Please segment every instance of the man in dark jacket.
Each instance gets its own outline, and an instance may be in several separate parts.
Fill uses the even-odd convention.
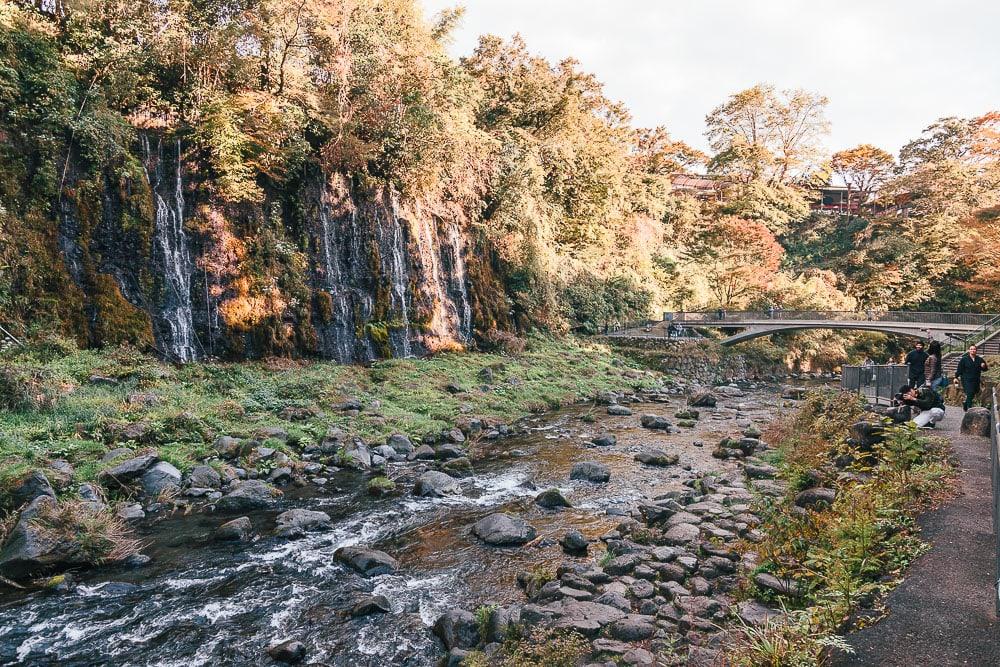
[[[939,394],[929,387],[909,388],[905,387],[900,390],[902,404],[920,410],[918,414],[911,419],[919,428],[935,428],[936,423],[943,419],[945,412],[943,400]]]
[[[962,387],[966,396],[963,407],[966,412],[972,405],[973,400],[979,392],[982,372],[989,369],[983,357],[977,355],[977,346],[972,344],[960,360],[956,372],[955,377],[961,380]]]
[[[906,356],[904,362],[908,367],[909,386],[913,387],[921,387],[925,382],[925,365],[928,355],[924,350],[924,345],[922,341],[917,341],[914,348]]]

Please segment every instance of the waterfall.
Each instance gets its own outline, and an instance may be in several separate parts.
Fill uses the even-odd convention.
[[[162,140],[158,138],[154,155],[148,135],[142,135],[142,143],[146,159],[144,168],[152,193],[155,207],[154,258],[162,264],[162,291],[158,312],[154,316],[166,326],[157,326],[159,343],[167,356],[178,362],[192,362],[196,357],[191,299],[191,277],[193,266],[184,227],[184,205],[180,139],[175,140],[176,159],[172,173],[166,168]]]
[[[389,262],[383,267],[385,276],[390,282],[390,307],[394,321],[390,322],[390,338],[393,342],[393,351],[396,356],[408,357],[413,355],[410,337],[410,318],[408,302],[409,277],[406,258],[407,251],[396,199],[393,195],[389,209],[390,216],[387,221],[391,235],[388,241],[388,248],[381,244],[381,251],[389,250]]]
[[[339,362],[349,362],[353,360],[353,351],[355,339],[347,285],[340,261],[338,248],[335,244],[336,233],[330,213],[326,189],[320,202],[319,212],[321,237],[320,241],[323,287],[330,296],[333,306],[331,318],[333,357]],[[352,209],[351,215],[352,219],[357,215]]]
[[[452,224],[448,230],[448,239],[451,256],[451,268],[448,291],[452,298],[458,316],[458,337],[465,342],[471,338],[472,320],[472,314],[468,294],[464,258],[464,241],[457,225]]]

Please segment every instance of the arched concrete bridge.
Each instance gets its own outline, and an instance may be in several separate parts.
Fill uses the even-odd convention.
[[[609,330],[606,335],[614,337],[653,338],[670,338],[668,330],[671,323],[684,329],[714,328],[730,334],[720,344],[731,345],[779,332],[812,329],[865,330],[940,341],[944,344],[976,342],[992,333],[992,328],[1000,328],[1000,316],[992,314],[952,313],[905,311],[806,311],[771,310],[727,312],[719,311],[666,313],[663,320],[632,324],[617,330]]]

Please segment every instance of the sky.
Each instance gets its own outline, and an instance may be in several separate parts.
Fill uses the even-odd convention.
[[[665,125],[672,136],[705,150],[704,117],[730,94],[763,81],[782,89],[803,88],[829,97],[827,116],[833,127],[826,146],[834,151],[869,142],[894,153],[936,119],[945,116],[977,116],[1000,107],[1000,0],[842,0],[834,3],[805,0],[463,0],[422,0],[428,16],[461,3],[467,11],[450,48],[456,57],[472,52],[480,34],[492,33],[506,38],[520,32],[531,51],[554,61],[572,56],[604,83],[607,96],[627,104],[637,126]]]

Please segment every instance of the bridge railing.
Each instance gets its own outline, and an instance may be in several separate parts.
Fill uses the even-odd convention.
[[[982,327],[999,316],[992,314],[931,312],[913,311],[845,311],[789,310],[782,309],[745,311],[718,310],[665,313],[664,319],[686,324],[710,324],[714,325],[772,320],[783,321],[795,320],[810,321],[860,321],[911,323],[944,324]]]
[[[1000,407],[998,403],[997,390],[994,386],[992,393],[991,420],[991,446],[990,450],[992,493],[992,502],[995,554],[994,584],[995,602],[995,610],[998,618],[1000,618],[1000,447],[998,443],[1000,439]]]
[[[873,404],[886,403],[891,403],[893,397],[900,387],[908,383],[908,366],[897,364],[879,365],[843,366],[841,376],[841,386],[843,390],[856,392],[867,397]]]

